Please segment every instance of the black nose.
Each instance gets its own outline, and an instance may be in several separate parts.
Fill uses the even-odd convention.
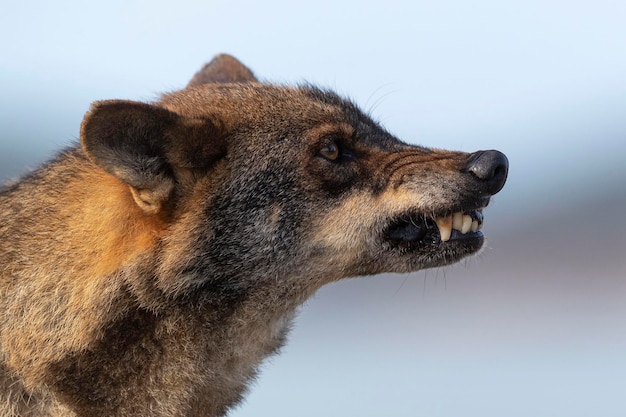
[[[494,194],[501,190],[506,181],[508,173],[508,158],[502,153],[495,150],[477,151],[469,156],[466,170],[471,173],[482,182],[486,192],[490,194]]]

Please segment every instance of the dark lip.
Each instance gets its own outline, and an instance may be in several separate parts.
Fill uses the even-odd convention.
[[[445,209],[436,211],[431,214],[426,214],[415,211],[408,211],[390,221],[383,233],[383,240],[389,244],[391,248],[405,250],[417,250],[421,248],[430,247],[438,245],[467,244],[474,247],[479,239],[481,243],[484,237],[481,231],[462,233],[454,229],[448,241],[442,243],[439,229],[435,222],[435,218],[449,216],[454,213],[461,212],[468,215],[482,225],[483,219],[482,210],[489,204],[489,197],[480,200],[469,206],[452,206]]]

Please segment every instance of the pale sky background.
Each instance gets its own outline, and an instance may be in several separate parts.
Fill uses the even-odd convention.
[[[348,95],[403,140],[424,145],[469,151],[495,148],[507,153],[511,164],[509,182],[485,213],[488,250],[462,266],[412,274],[350,280],[325,288],[304,307],[284,353],[268,362],[245,403],[230,414],[234,417],[261,416],[529,417],[626,416],[626,153],[626,1],[497,1],[493,0],[256,2],[228,1],[1,1],[0,6],[0,180],[20,175],[77,138],[81,118],[93,100],[116,98],[152,100],[161,92],[182,88],[197,69],[219,52],[230,52],[249,66],[263,80],[291,83],[310,81]]]

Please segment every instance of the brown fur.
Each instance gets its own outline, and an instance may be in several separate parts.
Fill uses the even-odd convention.
[[[480,232],[441,242],[432,218],[482,208],[504,183],[507,169],[502,154],[469,154],[428,149],[401,143],[347,101],[330,92],[308,86],[292,87],[258,83],[250,70],[228,55],[220,55],[196,74],[186,89],[166,95],[154,104],[112,101],[94,103],[81,126],[81,144],[65,150],[57,158],[0,192],[0,416],[221,416],[240,401],[260,362],[283,346],[295,309],[325,283],[346,277],[390,271],[405,272],[448,264],[477,251],[483,243]],[[498,157],[498,164],[484,161]]]

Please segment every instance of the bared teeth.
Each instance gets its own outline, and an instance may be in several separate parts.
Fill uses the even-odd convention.
[[[453,216],[446,216],[444,217],[438,217],[434,219],[439,229],[441,241],[444,242],[450,240],[453,223]]]
[[[482,228],[482,219],[478,220],[473,219],[470,215],[458,212],[448,216],[440,216],[435,218],[435,223],[436,223],[440,233],[441,242],[446,242],[450,240],[453,228],[463,234],[466,234],[470,232],[476,232]]]
[[[472,223],[472,218],[468,215],[463,215],[463,221],[461,231],[461,233],[465,234],[470,231]]]
[[[463,225],[464,219],[464,215],[460,212],[458,212],[453,214],[452,219],[452,228],[457,230],[461,230]]]

